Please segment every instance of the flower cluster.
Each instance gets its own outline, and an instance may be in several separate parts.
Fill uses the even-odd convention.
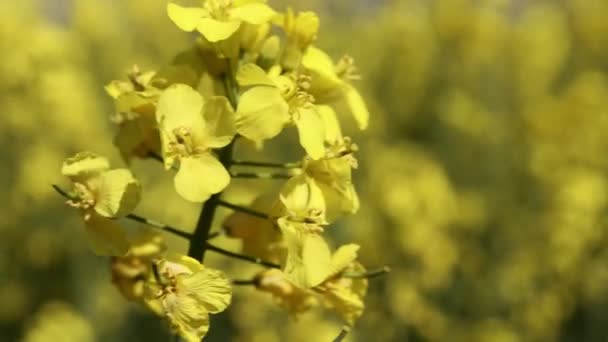
[[[196,40],[192,47],[178,54],[170,64],[156,71],[143,72],[135,66],[123,81],[112,81],[105,89],[114,100],[116,110],[111,119],[119,126],[114,142],[126,164],[138,158],[152,158],[161,161],[167,171],[173,175],[175,191],[186,201],[205,204],[193,235],[132,214],[141,197],[141,186],[128,169],[110,169],[108,160],[91,152],[82,152],[65,161],[62,172],[74,184],[67,203],[81,210],[94,252],[111,257],[113,282],[127,299],[141,303],[167,320],[174,331],[187,341],[199,341],[209,329],[209,315],[223,311],[231,302],[232,285],[224,273],[200,264],[206,249],[272,267],[256,275],[251,282],[260,290],[270,292],[290,313],[297,314],[319,303],[337,312],[347,325],[352,326],[363,312],[367,281],[364,268],[356,259],[359,246],[354,244],[343,245],[332,254],[324,232],[329,225],[344,215],[357,213],[359,200],[351,179],[351,171],[358,166],[354,154],[358,149],[350,138],[343,136],[336,111],[342,103],[350,110],[359,128],[366,129],[369,113],[360,95],[351,82],[359,78],[352,58],[346,56],[335,62],[315,44],[320,21],[314,12],[277,12],[262,1],[206,0],[192,7],[171,1],[167,7],[168,16],[180,30],[195,32]],[[233,156],[234,145],[239,141],[249,141],[259,148],[288,128],[295,126],[301,147],[300,162],[289,165],[248,162],[242,165],[272,167],[287,170],[280,178],[288,178],[279,195],[263,194],[248,208],[224,202],[220,196],[238,174],[230,168],[239,162]],[[167,251],[160,235],[148,233],[132,238],[116,219],[127,217],[190,239],[188,256]],[[243,256],[207,243],[214,210],[223,205],[236,210],[223,224],[226,235],[243,241]],[[264,178],[265,173],[249,173],[252,178]]]

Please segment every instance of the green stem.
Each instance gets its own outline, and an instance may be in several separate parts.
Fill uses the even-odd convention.
[[[300,168],[302,164],[298,163],[276,163],[270,162],[248,161],[235,161],[234,160],[233,165],[238,166],[248,166],[257,167],[278,168],[287,169]]]
[[[226,256],[241,260],[246,261],[264,266],[272,268],[280,268],[280,265],[264,260],[260,258],[243,255],[233,252],[224,249],[211,244],[207,242],[206,245],[206,249]]]
[[[219,200],[217,204],[224,207],[237,211],[245,213],[249,215],[264,219],[268,219],[271,218],[267,214],[259,212],[249,208],[237,205],[221,200]]]
[[[161,230],[166,231],[175,235],[187,239],[192,239],[192,234],[185,232],[181,230],[159,222],[155,221],[133,214],[128,214],[126,218],[142,223]]]
[[[373,278],[386,274],[390,272],[390,268],[387,266],[385,266],[381,268],[376,270],[372,270],[364,273],[344,273],[342,276],[345,278]]]
[[[231,172],[231,177],[235,178],[252,179],[288,179],[292,178],[292,175],[284,173],[279,173],[257,172],[256,173],[250,172]]]
[[[341,330],[339,334],[332,342],[340,342],[344,340],[348,334],[350,330],[351,329],[347,326],[344,326]]]

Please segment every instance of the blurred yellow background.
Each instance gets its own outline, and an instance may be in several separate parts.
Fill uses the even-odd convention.
[[[322,20],[318,44],[337,58],[346,52],[355,58],[364,80],[358,82],[372,113],[369,130],[361,133],[350,127],[359,146],[359,168],[355,173],[362,206],[360,212],[332,228],[334,244],[353,241],[362,245],[360,260],[369,267],[390,265],[393,273],[371,281],[366,310],[348,341],[605,341],[608,337],[608,157],[608,1],[598,0],[393,0],[271,1],[279,10],[288,4],[318,12]],[[61,182],[60,165],[64,158],[84,148],[106,155],[119,164],[121,159],[112,144],[113,129],[108,118],[114,108],[102,87],[137,63],[143,70],[156,69],[189,44],[191,37],[175,28],[165,14],[165,0],[19,0],[0,2],[0,139],[2,143],[0,225],[0,341],[170,341],[168,330],[154,316],[126,302],[111,284],[107,261],[89,252],[79,218],[49,186]],[[235,303],[224,313],[214,317],[207,341],[331,341],[341,326],[331,315],[313,311],[296,322],[286,316],[267,295],[248,288],[235,289]],[[135,161],[132,168],[143,184],[145,199],[136,212],[186,229],[194,226],[199,208],[175,196],[170,178],[154,161]],[[249,266],[210,256],[209,263],[244,275]],[[254,190],[246,182],[233,189],[233,198],[252,198]],[[278,151],[277,157],[296,159],[291,151]],[[170,240],[174,248],[185,249],[183,241]],[[223,240],[223,245],[238,248],[234,241]]]

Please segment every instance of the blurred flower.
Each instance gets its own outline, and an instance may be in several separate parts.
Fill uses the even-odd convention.
[[[139,302],[148,306],[154,313],[161,314],[160,302],[151,300],[144,300],[146,282],[150,281],[153,276],[152,264],[156,258],[160,257],[165,251],[167,247],[163,240],[162,236],[154,232],[146,230],[128,242],[130,247],[128,254],[124,256],[116,257],[111,257],[111,265],[112,281],[122,294],[127,300]]]

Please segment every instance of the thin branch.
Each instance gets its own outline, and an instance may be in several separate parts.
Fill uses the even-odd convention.
[[[297,162],[293,163],[275,163],[271,162],[249,161],[245,161],[235,160],[237,161],[233,161],[233,165],[238,166],[243,166],[262,167],[273,168],[290,169],[299,168],[301,167],[301,163]]]
[[[146,224],[150,226],[173,234],[186,239],[190,239],[192,236],[192,234],[162,223],[142,217],[138,215],[134,214],[130,214],[124,217],[142,223]]]
[[[350,331],[350,327],[346,326],[343,326],[339,334],[333,341],[334,342],[339,342],[343,341]]]
[[[179,229],[147,218],[134,214],[129,214],[124,217],[144,224],[145,224],[157,229],[163,230],[183,238],[190,239],[192,234],[183,231]],[[64,190],[59,187],[58,185],[52,184],[52,187],[61,195],[66,198],[73,200],[74,198],[70,195]]]
[[[253,279],[238,279],[232,280],[232,285],[245,286],[256,286],[258,282],[255,278]]]
[[[61,195],[66,198],[71,200],[75,199],[65,191],[58,186],[59,185],[53,184],[52,185],[52,186],[54,189],[56,191]]]
[[[258,179],[289,179],[294,176],[287,173],[280,173],[258,172],[235,172],[231,172],[231,178]]]
[[[368,279],[377,277],[386,274],[390,272],[390,268],[387,266],[385,266],[381,268],[376,270],[372,270],[364,273],[344,273],[342,276],[346,278],[368,278]]]
[[[245,207],[244,207],[227,202],[222,200],[218,200],[217,203],[219,205],[233,210],[242,212],[250,215],[253,216],[264,219],[270,219],[270,216],[264,213]]]
[[[271,262],[265,261],[260,258],[242,255],[234,252],[229,251],[206,242],[206,249],[229,257],[250,262],[253,263],[272,268],[280,268],[280,265]]]

